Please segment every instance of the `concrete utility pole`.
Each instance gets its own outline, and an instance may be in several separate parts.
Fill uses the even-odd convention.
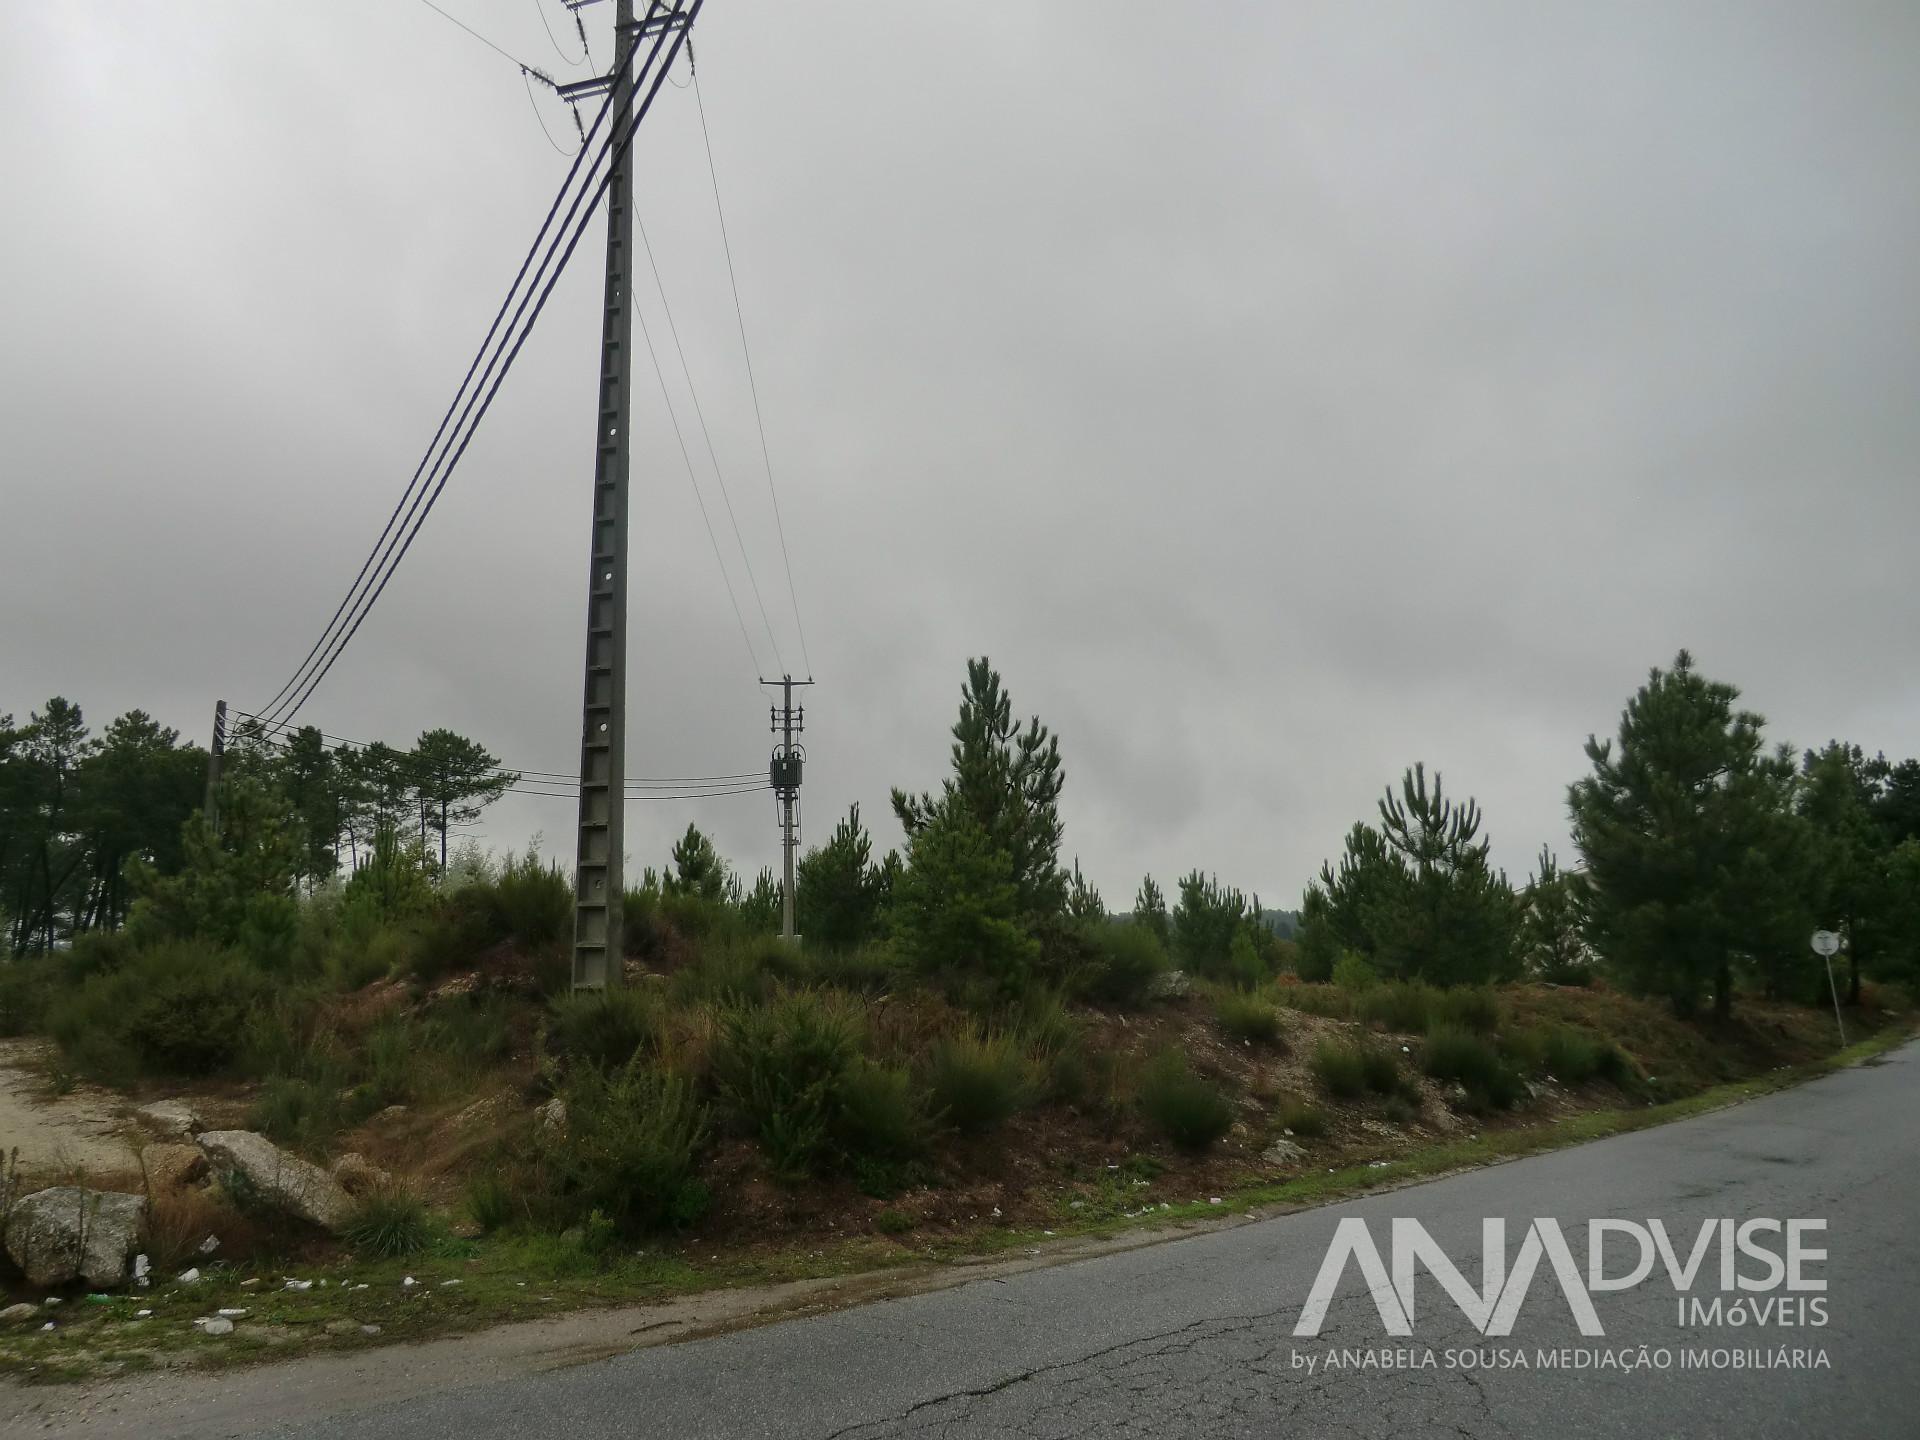
[[[209,749],[209,763],[203,812],[210,827],[217,831],[219,790],[222,774],[227,722],[227,702],[219,699],[216,703],[212,734]]]
[[[573,989],[602,989],[622,982],[621,922],[623,901],[624,771],[629,474],[631,298],[631,146],[616,145],[606,199],[608,226],[602,325],[585,667],[577,849],[575,939],[572,972]],[[635,102],[631,62],[638,34],[633,23],[633,0],[617,0],[610,118],[616,138],[626,132]]]
[[[796,686],[812,685],[812,680],[796,682],[787,674],[779,682],[761,681],[763,685],[779,684],[782,688],[782,705],[770,709],[771,730],[782,737],[771,758],[769,773],[770,781],[780,801],[783,851],[782,934],[788,942],[796,939],[794,865],[797,840],[797,795],[802,779],[804,748],[794,740],[804,729],[804,707],[794,708],[792,692]]]

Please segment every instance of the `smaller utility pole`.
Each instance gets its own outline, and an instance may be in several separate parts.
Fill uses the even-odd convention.
[[[206,792],[203,810],[209,826],[218,831],[218,797],[222,773],[227,721],[227,702],[223,699],[216,702],[209,758]]]
[[[812,685],[812,680],[794,681],[790,675],[784,675],[780,681],[761,681],[763,685],[779,685],[783,691],[780,707],[770,707],[771,731],[782,738],[774,750],[770,763],[770,781],[780,801],[783,851],[782,937],[790,942],[796,939],[794,866],[795,862],[797,793],[802,780],[804,749],[794,738],[804,731],[804,707],[794,708],[793,693],[794,687]]]

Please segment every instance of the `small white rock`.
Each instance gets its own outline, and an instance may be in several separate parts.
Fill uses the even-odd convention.
[[[135,1318],[149,1318],[154,1312],[150,1309],[142,1309],[136,1312]]]
[[[190,1268],[179,1274],[177,1278],[180,1283],[192,1284],[198,1282],[202,1276],[197,1268]]]
[[[441,1282],[441,1288],[446,1288],[460,1286],[463,1282],[457,1278],[455,1279],[448,1279]]]
[[[245,1308],[224,1307],[218,1310],[217,1314],[224,1317],[235,1318],[245,1316],[249,1311]]]
[[[314,1282],[310,1280],[288,1279],[285,1283],[285,1289],[293,1291],[306,1291],[312,1288]]]
[[[231,1333],[234,1328],[233,1320],[220,1316],[216,1316],[199,1320],[195,1322],[203,1333],[214,1336],[221,1336]]]
[[[409,1275],[404,1277],[400,1287],[404,1289],[415,1287],[419,1283],[413,1276]]]
[[[50,1332],[55,1330],[55,1324],[51,1321],[47,1321],[41,1328],[42,1332]]]
[[[197,1248],[197,1253],[204,1255],[211,1255],[219,1249],[220,1241],[216,1235],[209,1234]]]

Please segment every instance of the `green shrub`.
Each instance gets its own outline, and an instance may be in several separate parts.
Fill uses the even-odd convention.
[[[0,957],[0,1036],[12,1036],[31,1033],[42,1027],[52,989],[48,968],[38,959],[17,958],[10,961]]]
[[[524,948],[542,948],[564,945],[571,939],[575,913],[575,897],[571,878],[557,865],[543,864],[531,850],[523,858],[509,859],[489,887],[492,910],[502,934]]]
[[[1373,986],[1357,996],[1354,1009],[1357,1017],[1393,1033],[1418,1035],[1427,1033],[1440,993],[1422,981],[1392,981]]]
[[[662,1018],[659,1004],[648,989],[618,986],[599,991],[575,992],[555,1000],[550,1008],[544,1039],[547,1053],[565,1065],[618,1071],[643,1054],[653,1054],[661,1036]]]
[[[965,1134],[983,1133],[1008,1119],[1027,1102],[1032,1088],[1031,1070],[1019,1047],[1006,1035],[962,1035],[945,1038],[934,1047],[927,1076],[936,1109],[946,1122]]]
[[[829,1159],[843,1080],[859,1053],[863,1030],[853,1008],[822,992],[798,991],[785,994],[767,1006],[735,1009],[724,1017],[713,1068],[721,1095],[759,1141],[776,1175],[798,1176],[821,1168]]]
[[[359,1254],[372,1258],[395,1258],[417,1253],[426,1248],[434,1236],[432,1222],[425,1201],[416,1193],[398,1184],[380,1187],[359,1200],[353,1207],[341,1232],[348,1245]]]
[[[840,1077],[832,1132],[843,1153],[860,1161],[903,1162],[920,1156],[927,1148],[931,1134],[927,1096],[906,1070],[887,1066],[862,1058],[855,1060]]]
[[[340,933],[326,946],[321,969],[334,989],[346,991],[357,990],[374,981],[414,970],[424,946],[416,932],[402,926],[378,925],[368,929],[355,926],[353,931]]]
[[[910,972],[898,953],[889,943],[876,942],[853,947],[807,946],[803,953],[806,974],[813,982],[851,991],[876,994],[886,992],[899,985]]]
[[[1324,1038],[1316,1046],[1310,1061],[1310,1067],[1316,1078],[1329,1094],[1342,1099],[1356,1098],[1365,1093],[1367,1086],[1364,1052],[1357,1046]]]
[[[350,1117],[356,1121],[392,1105],[412,1102],[423,1090],[426,1054],[421,1045],[419,1031],[413,1023],[401,1017],[387,1017],[367,1031],[356,1054],[359,1080],[349,1104]]]
[[[1623,1051],[1612,1042],[1567,1025],[1548,1027],[1539,1037],[1540,1058],[1538,1067],[1567,1087],[1576,1087],[1595,1079],[1604,1079],[1623,1086],[1633,1079],[1633,1066]]]
[[[71,945],[60,957],[60,968],[67,984],[75,985],[95,975],[119,970],[135,957],[138,949],[124,931],[88,930],[75,936]],[[16,965],[27,963],[16,960]]]
[[[1144,1115],[1178,1148],[1196,1152],[1206,1149],[1229,1131],[1233,1120],[1232,1105],[1216,1086],[1193,1073],[1181,1051],[1171,1048],[1154,1057],[1142,1074],[1138,1099]]]
[[[511,1053],[513,1037],[509,1005],[497,996],[474,996],[447,1000],[435,1004],[421,1024],[421,1043],[425,1048],[470,1070],[490,1065],[504,1059]]]
[[[1377,1045],[1323,1039],[1317,1045],[1310,1061],[1310,1068],[1326,1090],[1337,1098],[1352,1099],[1369,1092],[1390,1096],[1403,1090],[1405,1082],[1393,1053]]]
[[[1043,1059],[1078,1048],[1082,1039],[1082,1024],[1067,1008],[1057,993],[1036,989],[1023,997],[1012,1011],[1015,1034],[1030,1056]]]
[[[560,1093],[568,1114],[564,1128],[543,1140],[562,1216],[581,1223],[597,1210],[624,1234],[693,1222],[704,1212],[710,1196],[694,1172],[707,1135],[707,1114],[684,1079],[636,1065],[611,1073],[585,1067],[575,1073]]]
[[[1272,970],[1268,955],[1257,939],[1251,924],[1243,922],[1230,943],[1222,978],[1231,984],[1246,990],[1252,990],[1271,978]]]
[[[1457,1082],[1466,1090],[1471,1107],[1478,1109],[1507,1109],[1526,1095],[1525,1082],[1488,1039],[1449,1025],[1436,1027],[1427,1038],[1422,1062],[1428,1074],[1439,1080]]]
[[[48,1030],[75,1066],[113,1084],[130,1078],[127,1071],[194,1077],[208,1075],[228,1064],[241,1044],[252,1009],[263,991],[262,976],[236,953],[185,942],[168,942],[142,952],[116,970],[99,972],[76,987],[53,995],[45,1012]]]
[[[1304,1099],[1290,1098],[1279,1102],[1273,1109],[1273,1120],[1280,1129],[1301,1137],[1312,1138],[1324,1135],[1329,1125],[1324,1112]]]
[[[320,1152],[343,1125],[338,1090],[292,1076],[273,1076],[266,1081],[249,1114],[249,1126],[290,1149]]]
[[[1090,934],[1094,957],[1078,979],[1076,990],[1087,999],[1124,1008],[1138,1008],[1146,1003],[1158,978],[1168,971],[1170,963],[1164,945],[1149,927],[1139,924],[1107,924],[1096,927]]]
[[[1343,990],[1356,993],[1369,989],[1378,982],[1378,975],[1374,967],[1362,956],[1352,951],[1343,951],[1333,965],[1331,975],[1332,983]]]
[[[1354,1012],[1354,997],[1352,992],[1325,983],[1304,983],[1278,986],[1276,995],[1282,1005],[1302,1012],[1337,1019],[1350,1019]]]
[[[683,1004],[707,1003],[723,1007],[751,1006],[771,999],[783,986],[804,980],[809,964],[801,950],[775,937],[762,937],[746,940],[709,942],[701,947],[697,959],[673,976],[672,989],[675,1000]]]
[[[518,1206],[513,1188],[499,1170],[477,1172],[469,1178],[464,1188],[465,1207],[470,1218],[485,1232],[490,1234],[504,1227],[514,1219]]]
[[[899,1210],[890,1208],[879,1211],[874,1218],[874,1227],[880,1234],[893,1235],[902,1234],[912,1230],[916,1223],[913,1217]]]
[[[1402,1093],[1406,1087],[1396,1054],[1380,1046],[1361,1046],[1363,1074],[1367,1088],[1376,1094],[1390,1096]]]
[[[1280,1015],[1277,1007],[1266,1000],[1243,991],[1222,991],[1215,999],[1216,1017],[1223,1031],[1234,1038],[1255,1043],[1269,1044],[1277,1041],[1280,1031]]]
[[[1447,1025],[1477,1034],[1490,1035],[1497,1031],[1501,1017],[1497,994],[1490,987],[1456,987],[1439,992],[1433,1023]]]

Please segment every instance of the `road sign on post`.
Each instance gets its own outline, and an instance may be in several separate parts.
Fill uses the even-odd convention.
[[[1831,962],[1832,956],[1840,950],[1842,944],[1840,936],[1833,931],[1823,929],[1815,931],[1811,938],[1812,949],[1824,959],[1835,1011],[1837,1026],[1842,1046],[1846,1044],[1844,1025],[1838,1000]]]

